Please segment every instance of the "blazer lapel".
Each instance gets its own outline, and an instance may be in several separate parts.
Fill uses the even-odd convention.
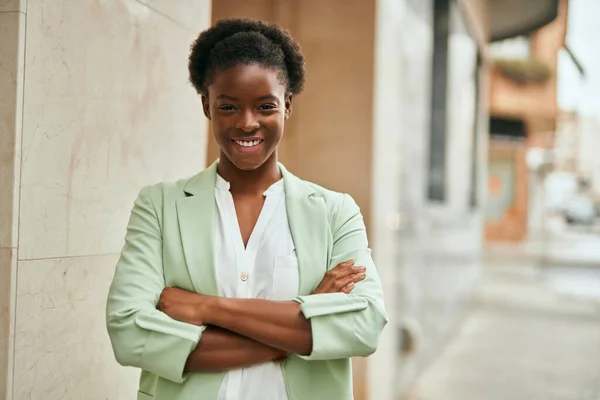
[[[177,200],[176,205],[182,244],[186,263],[194,289],[199,293],[210,295],[218,295],[218,290],[213,250],[214,221],[216,209],[214,196],[217,168],[217,161],[214,164],[190,180],[184,189],[188,197]],[[288,218],[299,264],[299,295],[307,295],[318,285],[327,270],[330,247],[328,229],[327,209],[323,198],[314,196],[314,190],[306,183],[290,173],[280,164],[286,191],[286,205],[288,212]]]
[[[184,190],[188,197],[177,200],[176,205],[182,245],[187,267],[195,290],[199,293],[213,296],[218,295],[218,289],[214,262],[213,245],[213,230],[216,207],[214,195],[214,190],[216,179],[216,161],[214,164],[190,180]]]
[[[286,205],[288,213],[288,218],[299,264],[299,295],[308,295],[319,284],[327,270],[329,253],[327,209],[323,198],[314,196],[314,191],[308,184],[291,174],[280,164],[286,190]]]

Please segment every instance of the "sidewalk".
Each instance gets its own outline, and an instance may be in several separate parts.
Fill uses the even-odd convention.
[[[564,268],[535,268],[520,266],[511,268],[486,267],[477,306],[469,316],[456,337],[447,347],[440,357],[418,381],[404,400],[600,400],[600,302],[600,269],[570,267]]]

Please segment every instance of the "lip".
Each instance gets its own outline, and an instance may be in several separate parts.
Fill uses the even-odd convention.
[[[243,138],[237,138],[231,139],[231,141],[236,149],[241,152],[246,153],[252,153],[258,151],[263,144],[264,143],[264,139],[259,137],[245,137]],[[251,141],[260,140],[260,143],[251,147],[243,146],[237,143],[236,140],[245,141]]]

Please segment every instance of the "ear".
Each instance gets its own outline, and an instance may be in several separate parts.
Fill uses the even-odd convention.
[[[204,114],[208,120],[211,120],[210,105],[209,100],[207,96],[202,95],[201,98],[203,109]]]
[[[285,118],[287,119],[291,116],[292,110],[292,104],[293,96],[290,92],[290,94],[287,94],[285,100]]]

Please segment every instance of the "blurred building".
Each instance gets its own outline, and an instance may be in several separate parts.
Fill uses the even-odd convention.
[[[567,20],[568,0],[560,0],[547,7],[536,10],[540,19],[550,16],[547,20],[548,24],[539,29],[537,25],[524,30],[523,34],[496,41],[491,44],[489,51],[492,62],[489,97],[490,125],[489,171],[485,234],[487,241],[520,241],[526,238],[529,226],[539,226],[542,212],[541,198],[543,177],[552,163],[556,132],[560,112],[557,101],[558,59],[560,53],[565,47]]]
[[[215,19],[236,15],[279,22],[299,40],[307,58],[307,86],[296,101],[281,149],[281,160],[298,176],[353,195],[363,210],[391,318],[378,350],[371,358],[354,362],[356,399],[384,400],[398,397],[436,356],[468,310],[477,281],[485,213],[485,191],[488,139],[488,101],[497,117],[521,120],[530,116],[511,113],[497,90],[520,88],[492,71],[486,43],[536,30],[556,18],[556,1],[484,0],[233,0],[178,2],[139,0],[26,2],[0,0],[0,161],[0,391],[8,399],[90,398],[134,398],[139,372],[119,367],[114,360],[104,325],[105,297],[122,243],[131,204],[141,186],[194,174],[217,156],[196,94],[187,82],[186,58],[190,42]],[[545,137],[543,132],[554,129],[556,104],[544,102],[552,84],[543,82],[544,89],[528,90],[535,99],[519,108],[539,102],[545,106],[541,118],[531,118],[531,139]],[[524,159],[511,143],[508,160],[490,164],[492,171],[513,168]],[[561,35],[552,33],[553,44]]]

